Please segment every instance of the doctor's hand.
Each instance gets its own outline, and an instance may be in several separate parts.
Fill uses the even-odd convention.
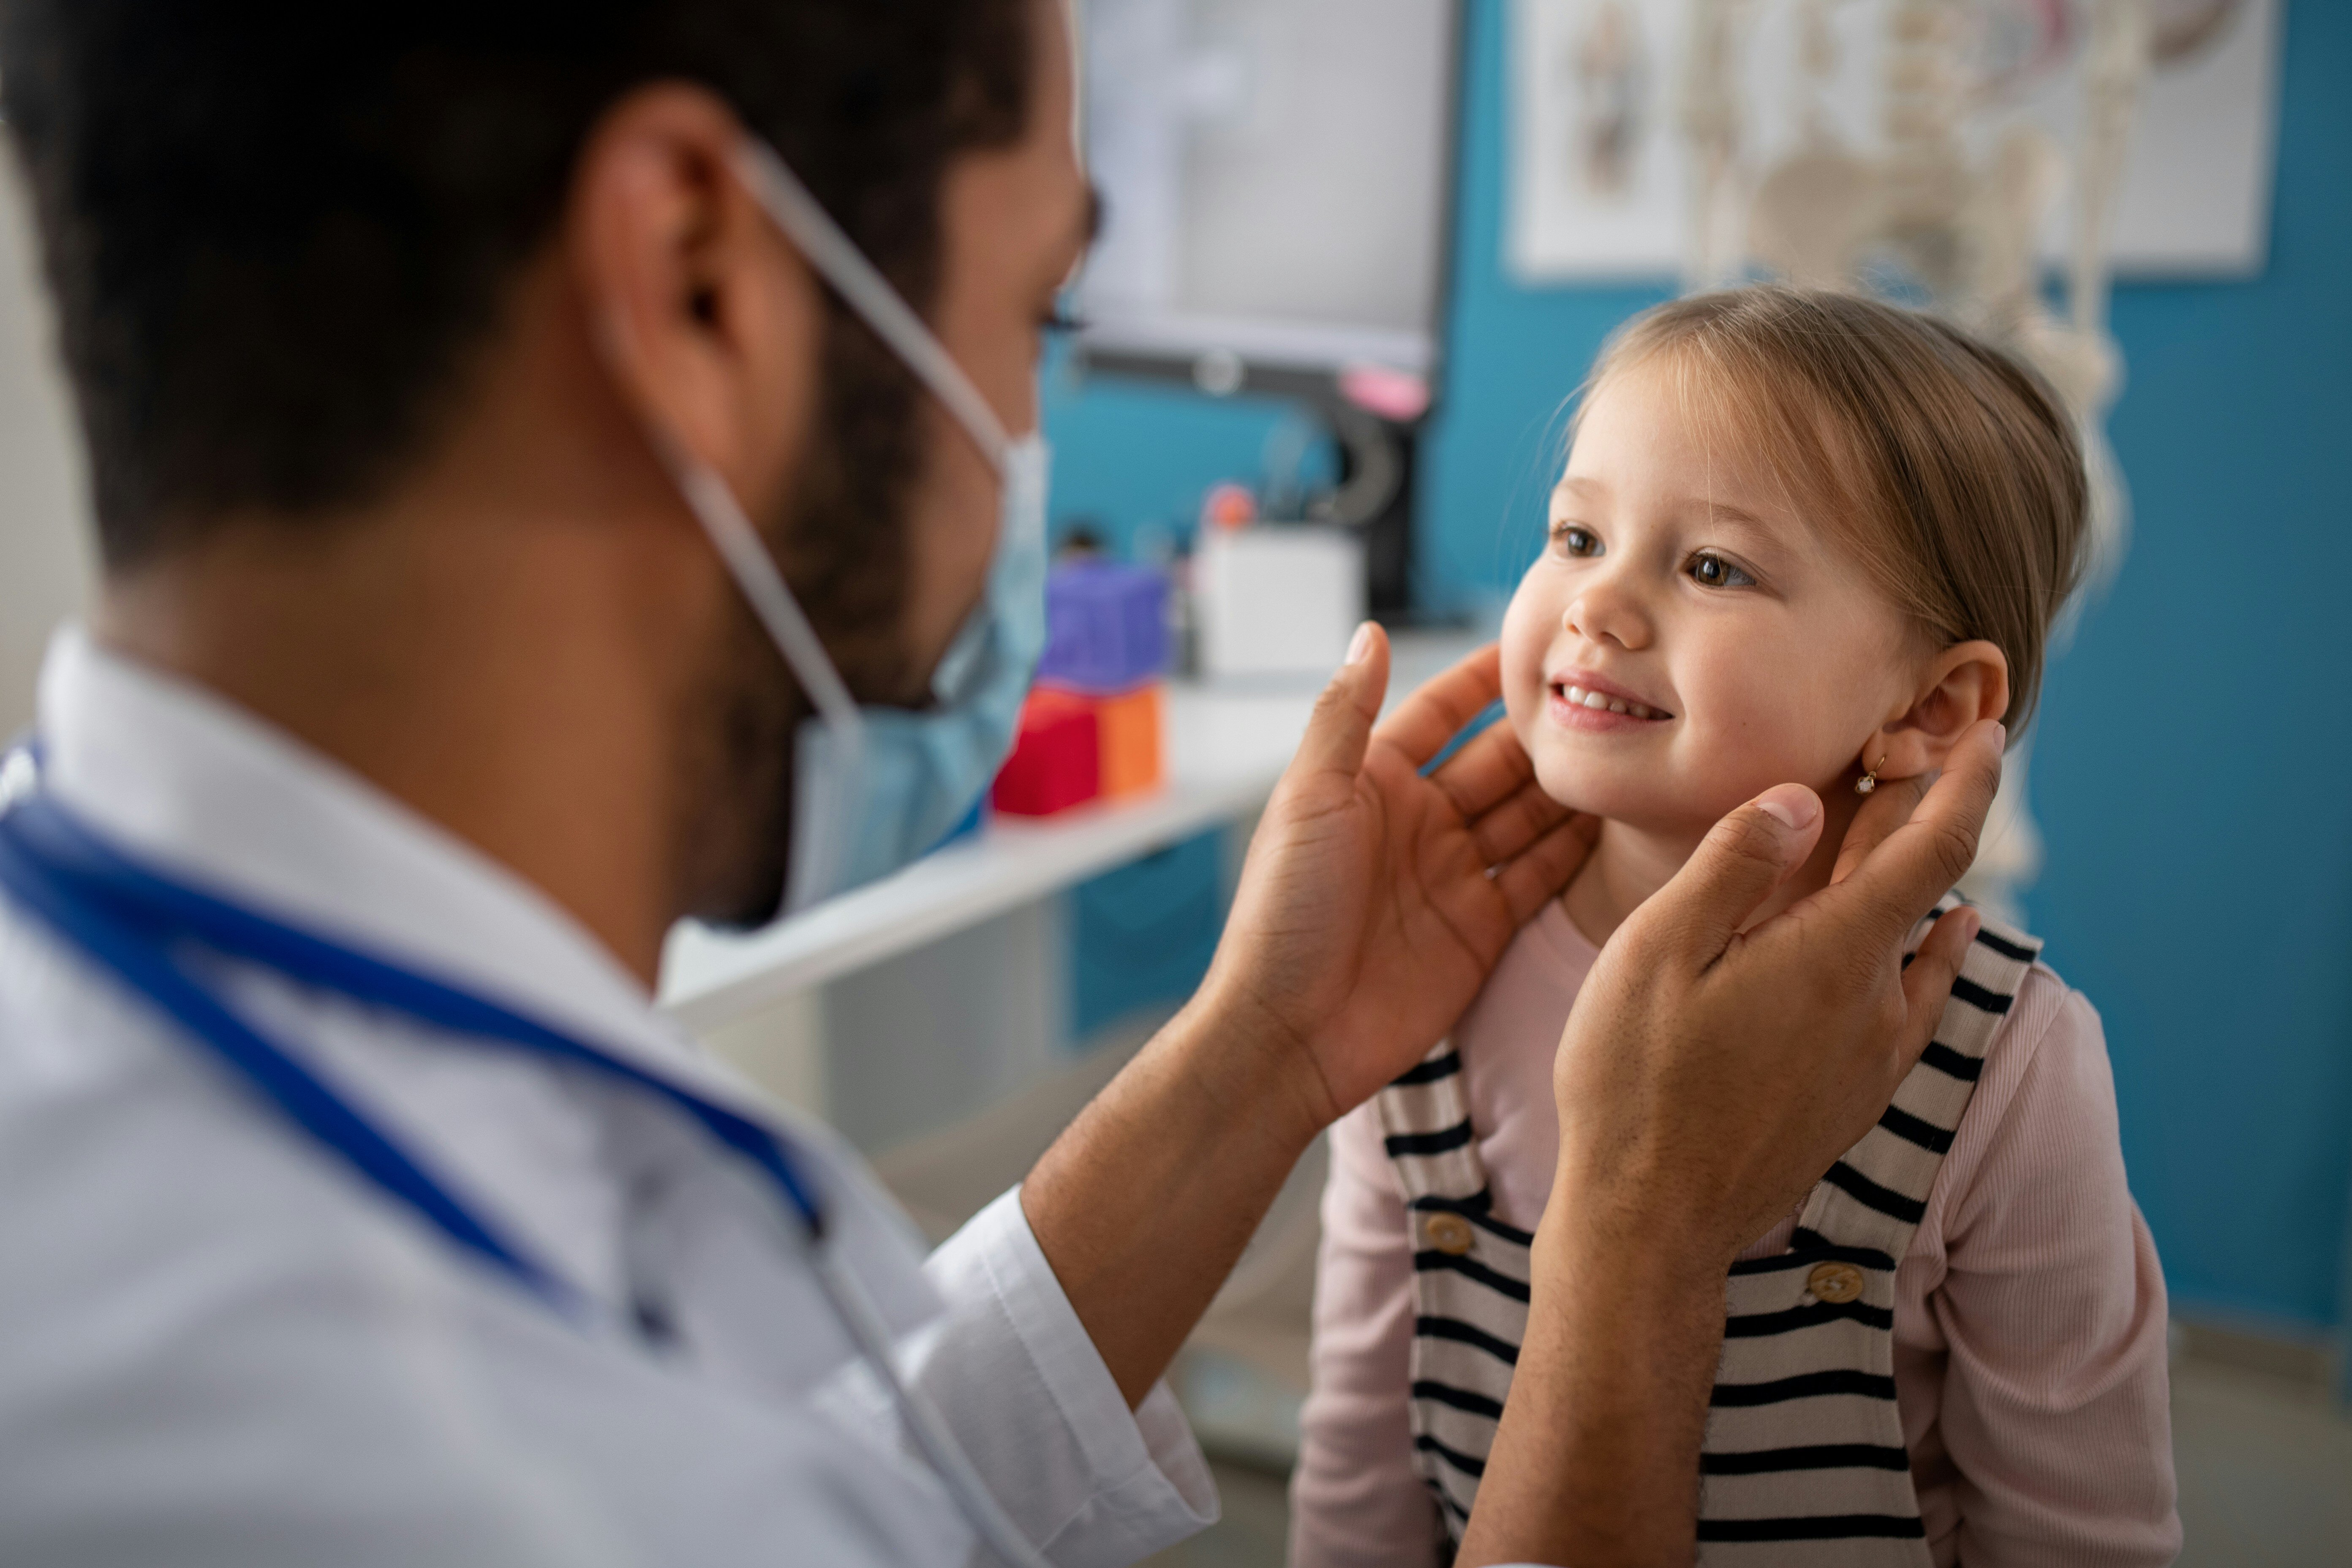
[[[1293,762],[1272,796],[1252,842],[1231,918],[1198,1003],[1287,1055],[1304,1109],[1318,1127],[1343,1114],[1409,1068],[1455,1025],[1520,927],[1564,888],[1582,864],[1598,830],[1597,820],[1575,816],[1546,795],[1508,722],[1495,722],[1425,780],[1419,769],[1499,694],[1498,650],[1490,644],[1417,690],[1375,728],[1389,678],[1391,651],[1384,631],[1368,622],[1320,700]]]

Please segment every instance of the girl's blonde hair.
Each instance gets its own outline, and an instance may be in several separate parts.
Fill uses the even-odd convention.
[[[2051,387],[2023,364],[1935,317],[1843,293],[1764,285],[1681,299],[1638,315],[1613,336],[1596,363],[1583,402],[1612,375],[1643,363],[1670,367],[1685,396],[1761,451],[1789,501],[1829,527],[1854,550],[1889,596],[1939,648],[1982,637],[2008,658],[2011,697],[2005,721],[2013,738],[2022,733],[2035,708],[2051,624],[2078,583],[2086,537],[2087,483],[2074,426]]]

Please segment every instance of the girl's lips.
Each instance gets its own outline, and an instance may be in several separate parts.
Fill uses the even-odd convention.
[[[1616,712],[1606,708],[1596,710],[1579,704],[1570,704],[1557,689],[1548,698],[1547,710],[1550,721],[1559,728],[1592,732],[1607,733],[1650,730],[1662,722],[1658,718],[1639,719],[1627,712]]]
[[[1548,689],[1548,710],[1554,721],[1566,727],[1596,731],[1607,731],[1644,727],[1669,720],[1672,715],[1636,700],[1615,685],[1579,672],[1550,682]]]

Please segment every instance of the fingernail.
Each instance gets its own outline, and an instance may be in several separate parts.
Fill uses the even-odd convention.
[[[1344,662],[1348,666],[1352,666],[1360,662],[1369,653],[1372,641],[1373,623],[1367,621],[1359,625],[1349,644]]]
[[[1995,726],[1998,748],[2005,752],[2006,748],[2007,731],[2005,724],[1995,721]]]
[[[1973,942],[1980,931],[1982,924],[1982,916],[1972,908],[1963,907],[1959,921],[1963,943]]]
[[[1809,790],[1795,784],[1776,786],[1757,800],[1759,809],[1776,819],[1792,832],[1811,826],[1818,819],[1821,808],[1817,797]]]

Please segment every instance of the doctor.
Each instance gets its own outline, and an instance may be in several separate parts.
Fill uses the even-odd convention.
[[[1038,336],[1095,221],[1072,142],[1071,37],[1055,0],[418,0],[332,6],[5,0],[0,57],[89,449],[106,579],[89,626],[60,636],[42,680],[37,742],[6,764],[0,847],[0,1558],[11,1563],[643,1564],[1135,1562],[1209,1520],[1213,1490],[1160,1375],[1307,1142],[1444,1034],[1517,928],[1574,873],[1589,835],[1547,803],[1499,727],[1425,781],[1417,769],[1496,689],[1493,657],[1473,658],[1376,728],[1389,653],[1370,628],[1333,679],[1253,847],[1231,925],[1203,989],[1014,1190],[929,1258],[854,1156],[702,1057],[649,1004],[663,932],[681,915],[754,923],[879,874],[923,849],[987,782],[1039,639]],[[1900,935],[1969,859],[1999,754],[1988,725],[1931,793],[1875,797],[1830,893],[1741,937],[1743,919],[1819,837],[1819,803],[1786,785],[1743,809],[1607,950],[1562,1042],[1563,1170],[1538,1248],[1537,1320],[1465,1561],[1685,1562],[1727,1260],[1871,1121],[1932,1027],[1972,918],[1949,916],[1905,976]]]

